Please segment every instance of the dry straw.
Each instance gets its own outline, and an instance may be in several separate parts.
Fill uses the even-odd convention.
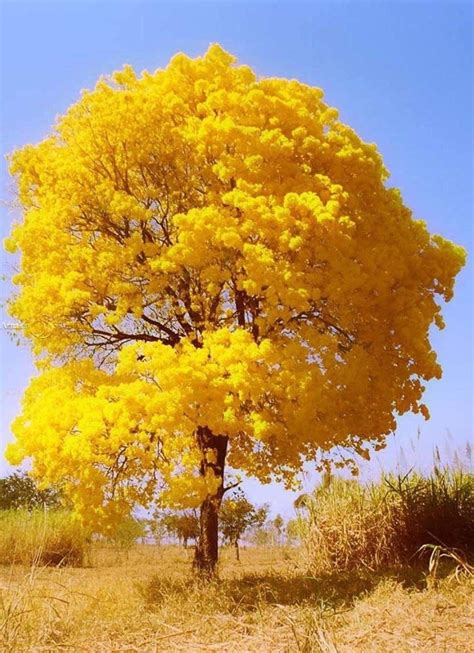
[[[88,550],[88,542],[86,534],[78,523],[74,521],[70,513],[66,511],[18,510],[0,511],[0,564],[7,564],[14,563],[28,565],[52,565],[56,566],[67,565],[80,566],[84,564],[87,558]]]
[[[460,470],[436,467],[428,477],[414,472],[403,475],[384,475],[380,481],[364,485],[356,481],[334,478],[305,499],[299,511],[298,525],[300,538],[304,545],[307,562],[313,572],[349,571],[364,568],[373,571],[404,565],[416,565],[422,555],[430,557],[423,545],[432,544],[462,551],[467,559],[474,554],[474,475]]]

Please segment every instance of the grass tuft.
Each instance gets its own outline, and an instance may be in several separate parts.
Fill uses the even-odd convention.
[[[74,521],[69,513],[65,511],[19,510],[0,511],[0,564],[15,564],[49,566],[81,566],[86,563],[88,552],[88,543],[86,535],[82,528]]]

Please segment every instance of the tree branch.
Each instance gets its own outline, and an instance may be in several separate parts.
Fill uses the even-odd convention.
[[[223,494],[230,490],[231,490],[241,485],[242,481],[239,481],[235,483],[228,486],[224,487],[222,492]]]

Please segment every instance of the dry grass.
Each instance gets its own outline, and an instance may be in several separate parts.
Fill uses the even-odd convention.
[[[362,566],[372,571],[393,567],[417,564],[421,554],[425,563],[429,553],[421,547],[428,544],[461,550],[468,559],[474,557],[474,475],[456,469],[435,467],[432,474],[427,477],[414,473],[403,476],[387,475],[378,482],[363,486],[357,481],[336,478],[317,489],[313,495],[305,498],[298,522],[301,541],[305,544],[307,564],[315,573],[355,570]]]
[[[87,558],[88,546],[86,535],[78,524],[73,521],[67,511],[17,510],[0,511],[0,564],[17,563],[36,566],[51,565],[83,565]]]
[[[93,653],[132,652],[213,651],[242,653],[263,652],[386,653],[419,651],[465,653],[471,644],[474,622],[472,577],[444,578],[435,583],[415,572],[403,576],[351,572],[344,574],[309,577],[298,567],[299,550],[246,549],[242,551],[242,563],[236,564],[232,551],[224,551],[220,569],[220,581],[203,588],[196,585],[190,574],[191,553],[177,548],[139,545],[125,555],[109,547],[95,547],[89,569],[11,566],[0,569],[0,638],[5,653],[79,651]]]

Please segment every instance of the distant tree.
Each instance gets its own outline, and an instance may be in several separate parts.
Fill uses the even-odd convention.
[[[199,521],[196,513],[193,509],[188,511],[172,512],[165,512],[158,520],[158,521],[167,533],[177,538],[180,544],[183,544],[185,549],[187,548],[189,540],[197,540],[199,536]]]
[[[166,526],[161,519],[157,518],[147,519],[146,528],[148,533],[154,540],[155,544],[160,545],[168,532]]]
[[[266,547],[272,545],[273,541],[273,532],[269,525],[267,524],[261,527],[251,530],[251,541],[257,546]]]
[[[281,515],[277,514],[272,523],[273,527],[275,531],[276,535],[277,544],[281,544],[282,542],[282,537],[284,529],[284,521]]]
[[[58,489],[54,488],[39,489],[32,478],[26,472],[16,471],[6,477],[0,479],[0,510],[17,509],[25,509],[32,510],[35,508],[55,508],[61,506],[61,494]]]
[[[220,518],[221,532],[224,540],[235,547],[236,557],[240,561],[239,542],[246,530],[253,526],[257,528],[262,526],[266,521],[268,513],[268,507],[265,505],[259,508],[254,507],[241,490],[236,490],[234,494],[222,502],[220,510]]]
[[[136,543],[138,539],[144,537],[146,532],[145,521],[128,516],[127,516],[117,526],[112,537],[109,538],[111,542],[117,545],[122,549],[127,550],[131,548]]]

